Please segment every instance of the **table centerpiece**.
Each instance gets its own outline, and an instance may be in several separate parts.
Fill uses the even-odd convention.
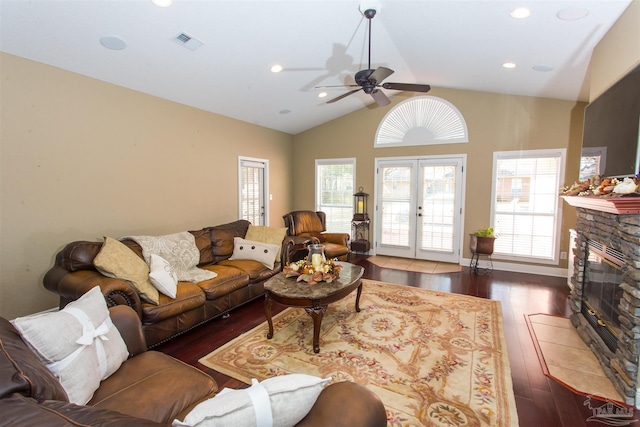
[[[283,270],[287,278],[295,277],[298,282],[303,281],[311,285],[324,281],[325,282],[330,283],[337,279],[339,276],[342,266],[336,263],[337,258],[323,261],[322,264],[316,264],[315,268],[306,258],[298,261],[292,262],[284,267]]]

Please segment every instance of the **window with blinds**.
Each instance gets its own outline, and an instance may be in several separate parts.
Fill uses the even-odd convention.
[[[340,232],[351,233],[351,221],[353,217],[353,211],[355,171],[355,158],[347,159],[321,159],[316,160],[316,210],[325,212],[327,224],[327,231],[334,232]]]
[[[558,191],[561,185],[561,180],[564,176],[565,150],[542,150],[503,152],[494,152],[492,200],[492,224],[498,236],[494,248],[494,255],[500,258],[548,263],[557,262],[561,216],[561,207]]]

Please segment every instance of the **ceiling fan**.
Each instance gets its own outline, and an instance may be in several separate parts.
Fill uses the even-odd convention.
[[[333,103],[357,92],[361,90],[368,94],[370,94],[378,105],[383,106],[390,104],[389,98],[379,88],[395,90],[421,92],[428,92],[431,86],[424,84],[398,83],[380,83],[395,71],[385,67],[379,67],[375,69],[371,69],[371,21],[376,14],[376,9],[368,9],[364,11],[364,15],[368,20],[368,68],[357,72],[355,76],[356,85],[345,85],[344,87],[360,87],[327,101],[328,104]]]

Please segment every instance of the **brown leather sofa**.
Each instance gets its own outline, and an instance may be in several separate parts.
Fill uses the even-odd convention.
[[[47,427],[70,426],[135,426],[139,427],[169,425],[175,419],[183,420],[185,415],[198,403],[215,395],[218,387],[210,376],[163,353],[147,350],[138,316],[130,308],[123,306],[110,307],[111,319],[120,332],[127,346],[130,356],[116,372],[103,381],[87,405],[70,404],[62,386],[40,361],[8,320],[0,317],[0,415],[0,426],[30,426]],[[359,385],[345,382],[334,384],[324,388],[311,410],[297,426],[387,426],[385,407],[374,393]]]
[[[287,228],[287,235],[291,237],[292,241],[287,246],[289,250],[288,259],[293,260],[301,259],[306,255],[305,250],[308,243],[315,242],[325,245],[324,251],[327,258],[337,258],[342,261],[347,261],[350,253],[349,244],[350,235],[347,233],[326,232],[326,214],[321,211],[313,212],[315,211],[302,210],[291,212],[283,216],[284,223]]]
[[[231,223],[190,231],[194,235],[196,244],[200,252],[200,261],[197,267],[216,272],[218,277],[195,284],[190,282],[179,282],[176,299],[161,294],[158,306],[141,300],[135,288],[126,281],[104,276],[95,267],[93,261],[102,246],[102,242],[78,241],[70,243],[56,255],[54,266],[44,275],[44,287],[60,296],[60,308],[77,299],[97,285],[101,288],[109,306],[128,305],[138,314],[148,346],[153,347],[190,329],[264,294],[264,282],[282,270],[282,259],[278,260],[272,271],[257,261],[247,260],[230,260],[234,247],[234,237],[245,238],[250,222],[239,220]],[[142,249],[135,241],[124,239],[124,243],[142,258]],[[286,237],[282,246],[292,245]],[[282,250],[283,255],[289,251]]]

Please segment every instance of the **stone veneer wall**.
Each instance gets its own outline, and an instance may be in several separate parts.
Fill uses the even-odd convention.
[[[594,353],[599,361],[605,373],[611,380],[628,405],[640,405],[640,399],[637,395],[638,371],[638,356],[640,352],[640,215],[624,215],[612,214],[584,208],[577,208],[576,238],[574,253],[574,269],[571,281],[573,288],[569,298],[572,311],[571,321],[581,337]],[[587,240],[597,241],[621,252],[625,255],[627,264],[623,269],[623,282],[621,286],[624,292],[620,304],[620,315],[621,332],[618,338],[618,349],[614,355],[580,313]]]

